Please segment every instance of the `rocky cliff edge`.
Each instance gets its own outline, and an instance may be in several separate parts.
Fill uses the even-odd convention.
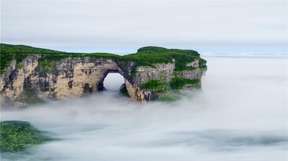
[[[105,89],[103,82],[108,73],[114,72],[119,73],[124,77],[125,82],[121,87],[121,91],[125,93],[132,99],[141,102],[155,100],[164,98],[174,91],[186,88],[201,87],[201,77],[207,68],[205,60],[200,57],[199,53],[193,50],[168,49],[160,47],[145,47],[141,48],[135,53],[122,56],[106,53],[70,53],[19,45],[1,44],[0,84],[1,98],[2,105],[13,104],[32,103],[39,102],[51,99],[63,99],[75,97],[80,97],[91,93],[100,91]]]

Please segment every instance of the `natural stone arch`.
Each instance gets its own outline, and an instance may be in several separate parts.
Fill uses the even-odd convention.
[[[109,73],[118,73],[124,78],[125,82],[130,82],[120,66],[114,60],[108,59],[80,59],[76,60],[70,60],[64,61],[58,66],[62,67],[58,70],[57,79],[57,84],[62,84],[60,87],[56,86],[55,91],[56,98],[61,98],[77,96],[85,95],[87,93],[91,93],[100,91],[104,90],[104,85],[103,81]],[[60,70],[64,68],[66,70]]]
[[[179,90],[187,87],[189,88],[200,83],[202,75],[207,70],[206,60],[202,59],[198,52],[191,50],[169,49],[154,46],[140,48],[134,53],[122,56],[106,53],[72,53],[36,48],[28,46],[21,46],[5,44],[1,44],[1,55],[7,56],[2,63],[0,71],[0,96],[8,100],[15,102],[26,96],[25,92],[32,91],[34,96],[44,100],[51,99],[62,99],[72,97],[80,97],[87,93],[97,92],[103,88],[103,82],[108,73],[112,72],[116,72],[122,75],[125,80],[125,89],[127,89],[129,96],[134,100],[141,101],[146,101],[155,100],[174,90]]]

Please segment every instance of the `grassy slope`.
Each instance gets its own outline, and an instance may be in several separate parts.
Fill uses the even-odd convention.
[[[26,57],[30,55],[41,55],[40,64],[46,67],[50,67],[52,63],[63,58],[72,57],[87,57],[104,58],[108,58],[118,60],[123,62],[132,61],[136,62],[137,66],[145,65],[149,66],[153,66],[153,64],[158,63],[168,63],[174,60],[176,65],[175,70],[184,70],[190,68],[185,65],[196,59],[200,59],[200,65],[205,68],[206,64],[206,60],[200,58],[200,56],[198,52],[191,50],[168,49],[159,47],[145,47],[138,49],[137,53],[121,56],[113,54],[107,53],[69,53],[65,52],[46,49],[32,47],[30,46],[5,44],[1,43],[0,46],[1,55],[0,56],[0,73],[4,73],[5,69],[14,58],[18,64]]]

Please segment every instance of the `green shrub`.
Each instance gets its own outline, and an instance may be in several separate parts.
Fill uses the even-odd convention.
[[[1,121],[0,124],[0,151],[7,152],[15,152],[24,150],[32,145],[34,145],[42,143],[49,140],[49,138],[43,135],[41,131],[38,130],[34,127],[28,122],[24,121]]]

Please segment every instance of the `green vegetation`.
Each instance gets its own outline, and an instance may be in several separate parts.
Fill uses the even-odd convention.
[[[32,145],[34,145],[42,143],[51,139],[43,135],[43,132],[39,131],[28,122],[24,121],[3,121],[1,122],[0,123],[0,151],[7,152],[15,152],[24,150]]]
[[[188,85],[198,87],[199,83],[200,85],[200,80],[198,79],[193,80],[189,79],[182,78],[178,77],[174,77],[169,83],[166,83],[160,80],[151,80],[141,85],[140,88],[152,91],[153,92],[168,92],[169,90],[170,89],[176,90],[181,89],[186,85]],[[170,95],[167,93],[165,96],[164,94],[162,100],[167,99],[173,99],[174,96],[170,94]]]
[[[206,60],[201,58],[200,60],[199,58],[199,65],[201,68],[205,68],[206,70],[207,66],[206,63],[207,65],[207,61]]]
[[[40,56],[40,60],[39,62],[43,69],[44,70],[50,71],[52,66],[55,64],[53,62],[60,60],[64,58],[70,58],[68,57],[75,58],[87,57],[98,58],[108,58],[115,59],[119,57],[121,57],[120,56],[108,53],[69,53],[65,52],[46,49],[31,47],[32,46],[18,45],[14,45],[1,43],[0,46],[0,74],[4,72],[6,67],[9,65],[12,60],[16,60],[17,66],[20,67],[22,65],[18,66],[27,56]]]
[[[0,45],[0,49],[1,53],[0,58],[0,73],[3,73],[5,69],[9,64],[12,60],[16,60],[17,64],[21,63],[23,59],[30,55],[44,55],[42,54],[48,55],[53,54],[53,55],[57,53],[57,54],[61,54],[65,52],[63,52],[55,51],[46,49],[36,48],[28,46],[20,45],[1,44]]]
[[[45,72],[50,73],[54,70],[52,69],[55,69],[56,65],[56,61],[52,60],[53,61],[45,60],[41,60],[43,61],[39,61],[39,67],[41,72]]]
[[[199,59],[201,67],[205,67],[206,66],[206,62],[205,60],[200,58],[200,54],[197,52],[193,50],[188,50],[172,49],[168,49],[160,47],[154,47],[150,46],[152,47],[145,47],[138,49],[137,53],[126,55],[122,57],[128,60],[136,61],[139,66],[153,66],[153,64],[158,63],[172,63],[174,59],[175,63],[175,70],[178,71],[189,69],[192,68],[186,66],[187,64],[192,62],[194,60]]]
[[[141,85],[140,87],[143,89],[149,90],[153,92],[164,92],[168,90],[169,89],[169,85],[166,83],[162,81],[158,80],[151,80]]]
[[[170,83],[170,87],[173,89],[181,89],[186,85],[198,85],[200,82],[200,80],[198,79],[193,80],[189,79],[182,78],[178,77],[174,77],[171,81]]]
[[[171,63],[175,60],[175,70],[178,71],[190,69],[192,68],[185,66],[192,61],[198,59],[201,67],[206,68],[206,61],[203,59],[201,59],[199,53],[193,50],[189,50],[169,49],[158,47],[145,47],[141,48],[135,53],[127,55],[121,56],[113,54],[107,53],[69,53],[65,52],[46,49],[32,47],[30,46],[5,44],[1,43],[0,46],[0,74],[4,72],[6,67],[9,65],[12,60],[16,60],[17,66],[28,56],[36,55],[40,56],[39,65],[43,71],[51,72],[54,66],[55,66],[55,62],[64,58],[81,58],[85,57],[96,58],[106,58],[112,59],[116,61],[121,65],[127,65],[127,62],[135,62],[135,70],[137,66],[152,66],[156,63]],[[18,66],[21,67],[21,65]]]
[[[160,95],[159,97],[159,101],[167,102],[171,102],[176,101],[179,99],[179,95],[174,94],[170,92],[165,93],[164,95]]]
[[[29,56],[36,56],[39,58],[37,70],[40,74],[53,73],[59,60],[64,59],[92,59],[90,60],[99,59],[113,59],[121,68],[126,77],[133,79],[133,76],[136,72],[137,67],[142,66],[147,66],[154,67],[155,64],[162,63],[175,63],[175,71],[192,70],[190,69],[196,68],[187,65],[195,60],[199,62],[199,68],[206,69],[206,60],[202,59],[197,51],[191,50],[168,49],[160,47],[155,47],[151,46],[138,49],[136,53],[134,53],[122,56],[108,53],[71,53],[53,50],[32,47],[30,46],[18,45],[4,44],[0,43],[0,74],[4,73],[7,68],[13,59],[14,61],[15,59],[17,68],[23,68],[23,60]],[[175,77],[169,83],[162,80],[151,80],[141,85],[140,88],[157,93],[162,93],[159,99],[166,101],[171,101],[176,99],[175,95],[168,92],[172,90],[174,92],[182,88],[187,85],[195,87],[200,85],[200,80],[193,80]],[[33,93],[33,90],[25,89],[23,94],[15,101],[28,102],[28,104],[42,103],[43,101],[37,97],[37,93]],[[120,91],[123,95],[128,95],[128,91],[124,85]],[[160,79],[164,79],[161,76],[160,74]]]

